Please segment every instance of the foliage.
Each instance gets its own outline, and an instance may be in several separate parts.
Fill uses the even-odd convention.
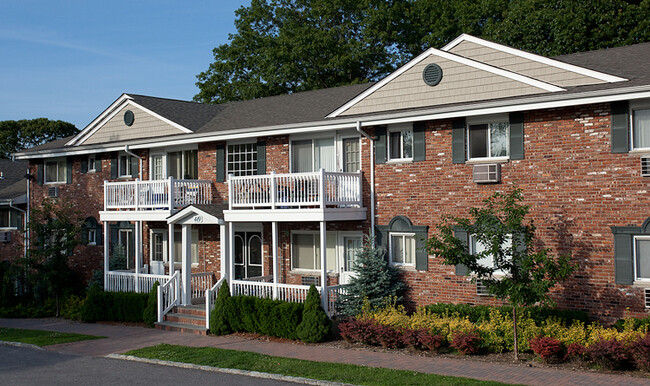
[[[591,362],[604,368],[614,370],[622,369],[630,367],[630,355],[624,343],[613,338],[611,339],[602,339],[595,342],[586,348],[585,354],[589,360]]]
[[[17,296],[16,286],[21,280],[23,270],[18,264],[7,261],[0,261],[0,308],[14,306],[19,302],[19,296]]]
[[[228,318],[225,311],[228,300],[231,296],[228,283],[225,279],[218,291],[215,303],[214,308],[211,312],[210,319],[210,333],[217,335],[225,335],[231,333],[232,331],[228,322]]]
[[[73,320],[81,320],[81,311],[83,307],[84,302],[84,298],[76,295],[72,295],[67,297],[63,303],[61,312],[61,316],[66,319]]]
[[[124,245],[120,244],[112,244],[112,253],[110,257],[109,264],[109,270],[113,271],[116,270],[125,270],[127,265],[126,256]]]
[[[99,269],[97,270],[93,270],[91,278],[88,282],[87,288],[89,289],[92,285],[96,284],[101,288],[105,287],[104,286],[104,273],[103,269]]]
[[[329,334],[331,326],[331,321],[321,306],[321,298],[318,291],[314,285],[312,284],[309,289],[304,305],[304,308],[301,322],[297,327],[297,331],[296,331],[298,338],[307,343],[313,343],[325,341]]]
[[[67,137],[78,133],[78,129],[73,124],[58,120],[55,121],[44,118],[37,118],[37,119],[13,121],[14,120],[0,121],[0,158],[9,158],[11,154],[29,148],[58,139]]]
[[[402,299],[401,295],[405,288],[405,284],[399,279],[399,272],[384,259],[384,251],[380,248],[375,247],[372,239],[366,238],[362,249],[358,251],[352,267],[353,274],[345,291],[337,298],[336,307],[343,315],[352,316],[358,314],[366,304],[373,308],[381,308],[389,301],[399,303]]]
[[[459,352],[465,355],[476,355],[480,353],[481,345],[483,340],[477,332],[473,331],[461,331],[454,333],[451,341],[449,345]]]
[[[31,277],[35,295],[40,296],[54,298],[56,307],[56,315],[60,315],[60,305],[66,294],[83,291],[79,279],[74,271],[68,266],[68,257],[72,252],[75,246],[79,244],[82,220],[78,212],[70,201],[62,200],[56,202],[51,199],[44,199],[39,207],[32,209],[28,226],[33,238],[26,262],[28,266],[35,269],[36,275]]]
[[[508,316],[512,314],[512,306],[500,306],[472,305],[464,303],[457,304],[445,303],[438,303],[426,306],[427,312],[438,315],[455,316],[463,318],[467,318],[472,322],[481,322],[489,319],[492,312],[496,311],[504,316]],[[571,325],[575,319],[584,323],[589,323],[589,316],[585,311],[577,310],[565,310],[548,307],[538,306],[532,306],[519,309],[520,315],[524,318],[532,318],[538,326],[550,318],[557,318],[564,325]]]
[[[632,343],[631,348],[631,354],[637,368],[646,372],[650,372],[650,333],[646,333],[644,336],[640,337]]]
[[[131,322],[144,322],[143,317],[143,310],[146,309],[149,297],[149,293],[111,292],[104,292],[95,284],[90,290],[81,310],[81,320],[85,322],[108,321]]]
[[[18,342],[43,346],[87,340],[100,339],[104,337],[98,336],[86,335],[71,333],[37,330],[24,329],[6,328],[0,328],[0,341],[5,341]]]
[[[575,342],[574,343],[570,343],[566,348],[567,354],[566,352],[565,360],[567,359],[572,360],[579,359],[583,359],[585,354],[586,350],[585,346],[579,343]]]
[[[550,363],[555,363],[560,361],[564,359],[564,353],[563,355],[564,348],[562,344],[558,339],[551,337],[545,337],[541,336],[530,340],[530,346],[534,353],[538,354],[545,362]]]
[[[48,302],[43,306],[37,306],[29,304],[28,305],[20,304],[20,303],[14,306],[11,306],[0,308],[0,318],[38,318],[51,317],[55,316],[56,311],[52,302]]]
[[[214,61],[207,70],[197,76],[200,92],[194,97],[196,101],[220,103],[377,80],[431,47],[440,48],[463,32],[541,55],[559,55],[650,41],[650,7],[646,1],[618,0],[604,2],[528,0],[418,0],[393,0],[385,1],[363,0],[332,1],[278,0],[253,0],[250,5],[236,11],[236,33],[229,36],[229,42],[213,49]]]
[[[160,284],[157,280],[153,285],[148,295],[147,305],[143,312],[142,318],[145,324],[152,328],[154,327],[157,320],[157,290]]]

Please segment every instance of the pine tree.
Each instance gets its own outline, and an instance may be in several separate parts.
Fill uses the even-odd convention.
[[[326,314],[321,305],[321,299],[316,287],[312,284],[307,295],[304,306],[302,321],[298,326],[296,331],[298,338],[305,342],[310,343],[323,342],[329,334],[331,325],[331,321]]]
[[[337,300],[337,308],[343,315],[352,316],[360,313],[365,301],[374,309],[382,307],[388,301],[401,302],[405,284],[400,280],[398,271],[384,259],[385,251],[380,248],[374,247],[373,239],[367,238],[364,243],[363,247],[357,254],[352,269],[354,273],[346,290]]]
[[[219,289],[215,303],[215,306],[210,315],[210,333],[216,335],[225,335],[233,332],[228,321],[227,309],[227,304],[231,296],[228,283],[225,279],[224,281]]]

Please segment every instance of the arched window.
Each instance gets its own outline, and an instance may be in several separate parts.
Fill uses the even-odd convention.
[[[386,252],[386,257],[391,264],[396,266],[413,267],[418,270],[426,271],[428,268],[428,255],[426,249],[426,242],[428,235],[428,226],[419,226],[413,225],[410,219],[405,216],[396,216],[385,226],[380,225],[376,227],[377,245],[383,247]]]
[[[83,243],[89,245],[102,245],[103,241],[102,226],[98,224],[97,220],[93,217],[87,217],[82,226],[82,235],[81,233]]]

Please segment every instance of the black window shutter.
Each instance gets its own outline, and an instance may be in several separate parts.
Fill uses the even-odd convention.
[[[130,172],[132,177],[135,178],[139,178],[139,158],[138,158],[131,156],[129,159],[131,171]]]
[[[462,119],[458,119],[453,121],[452,126],[452,162],[455,164],[460,164],[465,163],[466,159],[465,145],[466,139],[465,141],[466,131],[465,122],[464,118]]]
[[[628,104],[626,100],[622,102],[616,102],[611,104],[612,115],[611,116],[611,149],[612,153],[625,153],[629,152],[629,121]]]
[[[423,121],[419,122],[415,122],[413,125],[413,161],[424,161],[426,158],[426,145],[425,122]]]
[[[261,140],[257,142],[257,174],[260,175],[265,175],[266,173],[266,150],[265,141]]]
[[[44,165],[43,163],[39,163],[38,165],[37,163],[37,177],[36,181],[38,185],[43,185],[44,181]]]
[[[386,163],[387,159],[387,147],[386,128],[384,125],[379,127],[375,128],[375,160],[376,164],[381,164]]]
[[[118,160],[116,152],[111,155],[111,176],[110,174],[111,179],[116,179],[118,176]]]
[[[85,158],[81,160],[81,173],[87,173],[88,169],[88,162]]]
[[[225,144],[217,144],[216,149],[216,182],[225,182]]]
[[[102,169],[102,160],[100,155],[97,155],[95,159],[95,163],[94,168],[96,172],[100,172]]]
[[[375,226],[375,243],[377,247],[383,250],[384,254],[384,258],[387,262],[389,260],[388,243],[389,230],[388,226]]]
[[[458,239],[467,247],[469,243],[468,242],[468,232],[465,230],[460,228],[456,228],[454,231],[454,236]],[[468,273],[468,267],[462,264],[457,264],[455,267],[455,274],[461,276],[466,276]]]
[[[615,283],[620,284],[629,285],[633,284],[634,279],[633,258],[633,246],[632,248],[633,239],[630,234],[615,234],[614,237],[615,272]]]
[[[88,239],[88,234],[89,228],[87,225],[89,224],[83,224],[83,226],[81,229],[81,237],[82,245],[84,245],[88,244],[89,240]]]
[[[109,228],[110,235],[109,240],[111,252],[111,254],[115,251],[113,247],[117,245],[119,240],[118,233],[118,229],[116,225],[110,225]]]
[[[428,233],[426,229],[422,231],[415,231],[416,249],[416,253],[415,266],[416,270],[421,271],[428,271],[428,253],[426,249]]]
[[[97,245],[103,245],[103,225],[101,224],[97,224],[96,229],[96,240],[95,240]]]
[[[517,112],[515,113],[511,113],[509,118],[510,122],[510,159],[517,160],[524,159],[524,116],[522,112]]]
[[[66,174],[66,182],[67,184],[71,184],[72,182],[72,172],[73,162],[72,157],[67,157]]]

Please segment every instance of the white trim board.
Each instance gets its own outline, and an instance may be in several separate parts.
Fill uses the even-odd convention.
[[[202,216],[205,220],[201,222],[191,222],[191,224],[196,225],[200,225],[204,224],[208,225],[213,224],[223,225],[225,224],[224,220],[219,218],[191,205],[185,208],[184,208],[173,215],[167,218],[167,224],[174,224],[183,223],[183,220],[191,216]]]
[[[548,92],[555,92],[566,91],[564,88],[504,69],[496,67],[468,58],[448,52],[431,48],[426,51],[368,89],[327,116],[328,118],[332,117],[336,117],[370,95],[378,90],[391,81],[428,57],[433,55],[481,70],[535,87]]]
[[[447,52],[463,42],[466,41],[474,43],[506,53],[551,66],[582,75],[605,81],[611,83],[624,81],[628,81],[628,79],[612,75],[570,64],[546,57],[510,47],[489,41],[467,34],[462,34],[440,49]]]

